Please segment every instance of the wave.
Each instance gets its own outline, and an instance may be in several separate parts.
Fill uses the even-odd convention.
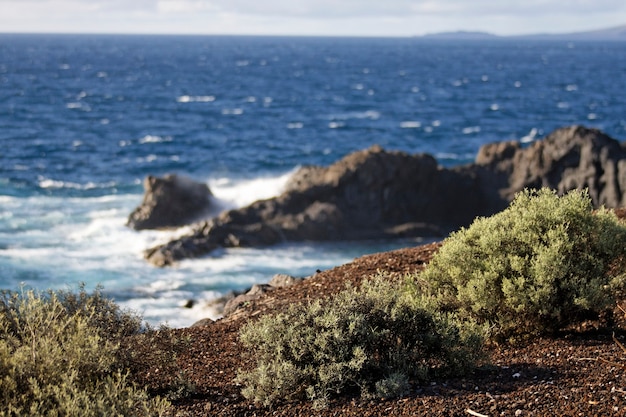
[[[268,176],[249,179],[236,179],[225,177],[211,179],[207,182],[213,194],[214,202],[222,209],[231,209],[246,206],[256,201],[266,199],[277,196],[283,191],[289,179],[298,168],[283,174],[276,176]]]
[[[524,136],[520,138],[520,142],[523,143],[528,143],[532,142],[536,139],[540,132],[537,128],[532,128],[527,135]]]
[[[154,135],[146,135],[138,140],[139,144],[154,143],[159,143],[170,142],[173,140],[171,136],[167,136],[163,137]]]
[[[381,112],[376,110],[368,110],[360,112],[353,112],[341,113],[333,114],[327,117],[332,121],[337,120],[344,121],[352,119],[361,119],[378,120],[381,116]]]
[[[421,122],[417,121],[404,121],[400,123],[400,127],[404,129],[416,129],[421,127]]]
[[[63,181],[42,177],[40,176],[38,180],[38,186],[43,189],[61,189],[84,190],[103,189],[115,187],[117,183],[112,181],[110,182],[102,183],[88,182],[83,184],[69,181]]]
[[[212,95],[199,96],[195,96],[183,95],[184,96],[179,96],[176,101],[180,103],[187,103],[202,102],[206,103],[208,102],[212,102],[216,100],[216,97]]]

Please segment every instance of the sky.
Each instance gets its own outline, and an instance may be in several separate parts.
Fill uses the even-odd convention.
[[[500,35],[515,35],[541,33],[566,33],[608,28],[626,24],[626,1],[622,0],[353,0],[0,0],[0,32],[11,33],[111,33],[134,34],[206,34],[229,35],[348,36],[411,36],[458,30],[482,31]]]

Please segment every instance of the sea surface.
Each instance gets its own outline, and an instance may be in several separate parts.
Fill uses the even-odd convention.
[[[205,302],[231,291],[269,280],[276,273],[305,276],[349,261],[360,255],[420,243],[416,241],[383,241],[286,244],[262,249],[228,249],[166,269],[155,268],[142,259],[143,250],[186,230],[136,232],[124,226],[128,215],[142,201],[144,176],[178,173],[209,184],[217,203],[228,209],[277,195],[292,171],[305,164],[329,165],[349,153],[378,143],[386,149],[433,154],[443,166],[471,163],[481,145],[490,142],[515,139],[529,144],[559,127],[576,124],[599,128],[617,139],[626,140],[626,42],[588,42],[500,40],[479,41],[355,38],[20,35],[0,34],[0,288],[76,289],[81,282],[90,290],[99,285],[122,306],[136,311],[152,324],[166,323],[173,327],[187,326],[201,318],[218,316]],[[182,307],[190,299],[198,301],[192,309]]]

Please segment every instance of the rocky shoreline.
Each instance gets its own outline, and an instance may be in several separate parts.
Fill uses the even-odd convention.
[[[579,126],[572,126],[556,130],[543,139],[526,146],[514,141],[496,143],[482,146],[473,164],[450,168],[440,167],[432,156],[385,150],[378,146],[350,154],[328,167],[305,166],[294,174],[283,193],[275,198],[255,202],[246,207],[227,211],[194,224],[191,233],[145,251],[146,260],[157,266],[171,265],[180,260],[202,256],[218,248],[270,246],[281,242],[324,241],[443,236],[468,224],[477,216],[488,216],[505,208],[516,193],[526,188],[549,187],[563,193],[569,190],[587,188],[594,205],[612,208],[626,205],[626,145],[597,130]],[[205,186],[171,176],[163,179],[147,178],[144,203],[133,212],[128,223],[133,228],[176,226],[211,210],[208,204],[210,192]]]
[[[180,416],[380,416],[545,416],[549,415],[580,416],[626,415],[626,349],[622,347],[626,342],[626,299],[615,307],[615,320],[609,328],[602,323],[590,321],[577,328],[567,329],[551,338],[544,337],[515,345],[492,345],[488,347],[489,360],[468,377],[433,381],[422,386],[414,386],[404,398],[374,400],[348,396],[333,399],[325,410],[315,410],[309,402],[282,403],[273,408],[263,408],[245,399],[235,379],[237,372],[249,369],[254,365],[239,341],[239,331],[243,325],[264,315],[280,313],[290,305],[333,296],[349,284],[357,286],[365,279],[382,272],[390,280],[421,271],[440,247],[441,241],[430,244],[363,256],[349,263],[313,275],[302,280],[287,276],[277,277],[276,283],[256,286],[250,292],[231,299],[223,318],[216,321],[204,320],[188,328],[164,330],[176,339],[185,341],[177,349],[177,365],[195,392],[174,402],[173,415]],[[506,202],[510,192],[521,185],[550,186],[562,192],[571,188],[588,187],[594,204],[618,207],[626,206],[622,190],[626,190],[626,176],[623,145],[598,131],[573,126],[559,131],[525,148],[516,143],[493,144],[482,149],[475,165],[487,172],[501,172],[502,176],[487,176],[482,179],[497,185],[498,197]],[[161,386],[170,376],[151,368],[140,378],[146,386]],[[233,217],[252,209],[248,207],[221,215]],[[619,218],[626,218],[626,207],[615,210]],[[217,224],[209,220],[198,225]],[[376,148],[374,154],[385,153]]]

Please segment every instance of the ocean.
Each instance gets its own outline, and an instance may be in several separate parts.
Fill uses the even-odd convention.
[[[329,165],[351,152],[377,144],[387,149],[434,155],[445,167],[472,162],[481,144],[514,139],[529,143],[560,127],[575,124],[598,128],[619,140],[626,140],[626,42],[498,40],[465,41],[410,38],[342,38],[76,35],[0,35],[0,289],[77,289],[82,282],[89,291],[99,286],[125,308],[139,312],[148,323],[184,327],[204,317],[218,317],[207,302],[231,291],[240,291],[253,284],[268,281],[276,273],[307,276],[373,252],[419,244],[421,240],[282,244],[271,248],[223,250],[164,269],[155,268],[142,259],[143,250],[186,231],[133,231],[124,226],[129,213],[142,201],[144,176],[177,173],[209,184],[217,204],[229,209],[277,195],[291,173],[306,164]],[[191,299],[198,301],[192,309],[182,307]]]

